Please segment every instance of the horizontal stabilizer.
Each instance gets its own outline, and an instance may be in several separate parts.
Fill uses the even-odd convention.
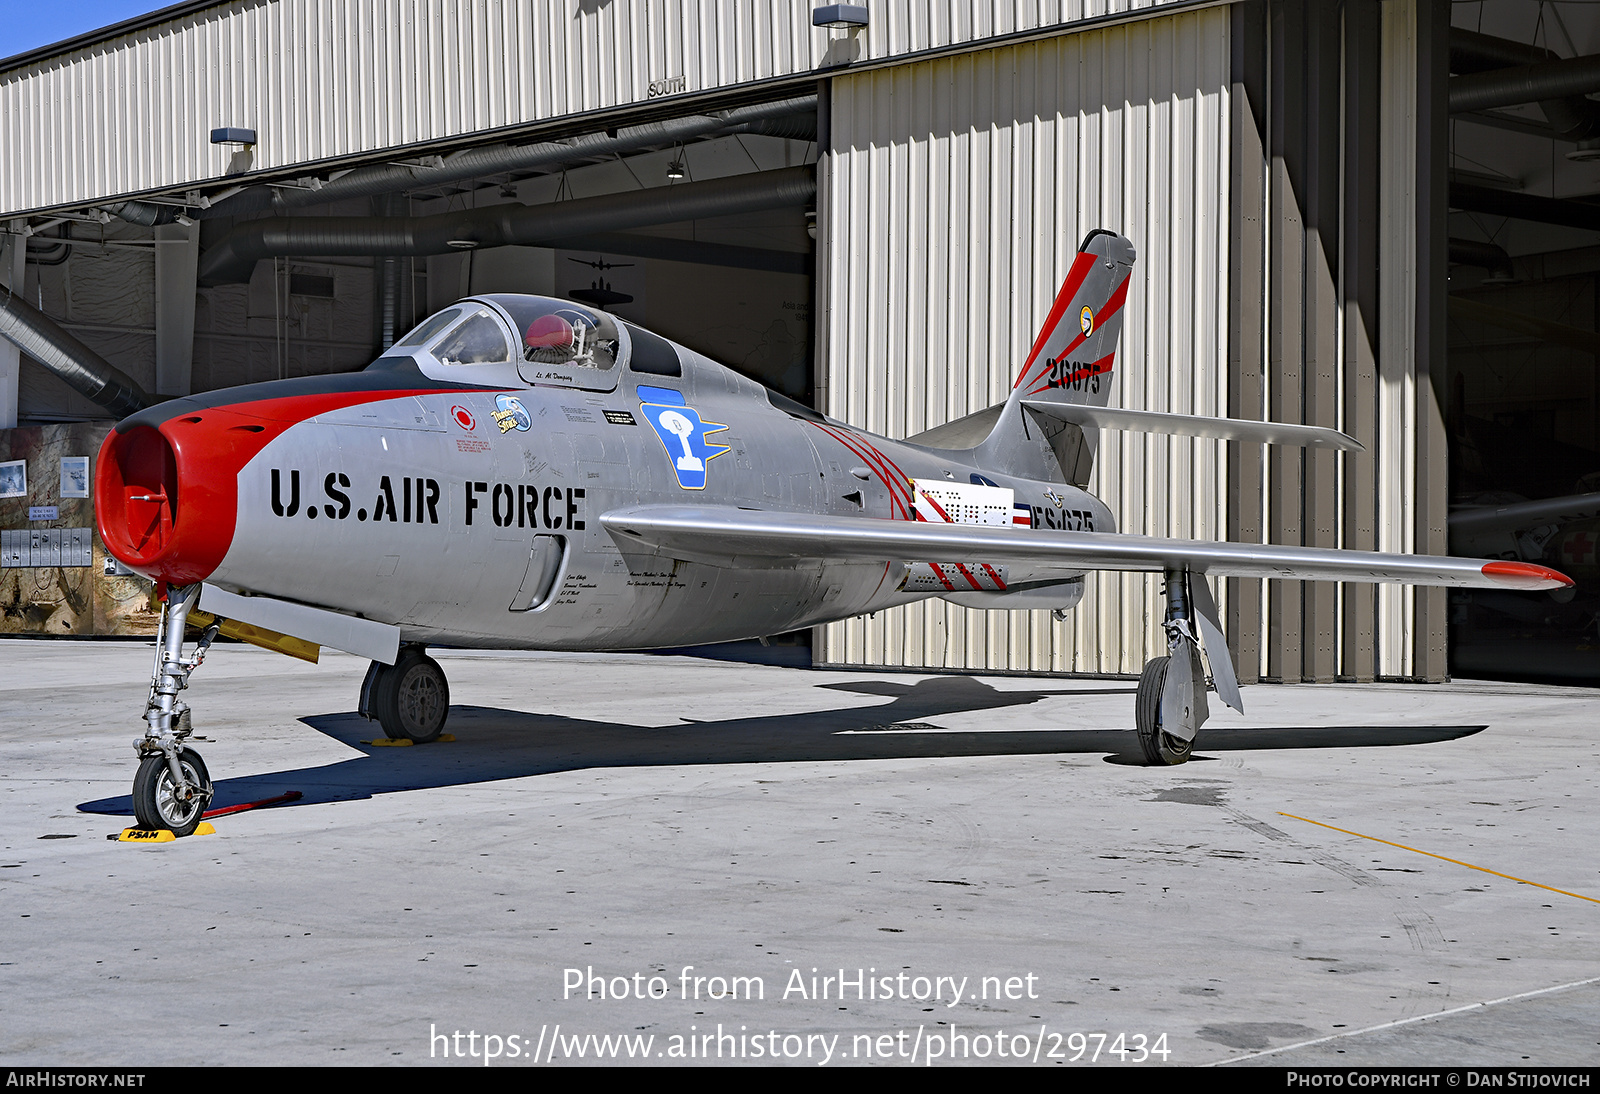
[[[784,565],[800,559],[841,559],[961,564],[978,558],[993,564],[1047,564],[1076,571],[1105,570],[1148,572],[1182,569],[1200,574],[1294,580],[1327,580],[1526,590],[1554,589],[1572,585],[1571,579],[1549,568],[1529,563],[1262,544],[1154,538],[1139,535],[1012,528],[750,510],[721,506],[650,505],[614,510],[601,515],[601,523],[625,549],[718,565]]]
[[[1169,434],[1313,448],[1323,448],[1362,452],[1365,447],[1353,438],[1333,428],[1250,420],[1131,410],[1038,399],[1023,399],[1023,405],[1035,411],[1084,427]]]

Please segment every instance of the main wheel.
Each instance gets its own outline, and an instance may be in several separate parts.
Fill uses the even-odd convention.
[[[1136,727],[1140,743],[1148,763],[1153,766],[1176,765],[1189,760],[1193,743],[1161,731],[1161,701],[1170,658],[1160,657],[1148,661],[1141,675],[1136,698]]]
[[[192,834],[200,823],[204,810],[212,798],[213,788],[206,766],[198,753],[186,748],[179,752],[178,763],[186,780],[193,789],[185,796],[181,796],[164,753],[143,758],[135,776],[132,795],[136,819],[140,827],[151,830],[168,829],[180,837]]]
[[[416,647],[407,647],[393,666],[381,670],[373,684],[373,712],[389,737],[423,743],[435,741],[442,733],[448,713],[449,697],[448,683],[440,666]]]

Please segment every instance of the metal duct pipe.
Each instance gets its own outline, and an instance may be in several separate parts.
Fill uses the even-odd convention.
[[[1448,240],[1448,260],[1450,264],[1482,268],[1488,271],[1490,276],[1485,283],[1507,284],[1516,280],[1510,255],[1503,248],[1495,244],[1455,238]]]
[[[152,401],[133,379],[112,365],[21,298],[7,292],[0,299],[0,334],[75,390],[120,419],[151,405]]]
[[[1533,102],[1539,102],[1571,96],[1581,96],[1600,89],[1600,56],[1591,55],[1455,77],[1450,80],[1449,99],[1451,113],[1462,113]]]
[[[1453,27],[1450,34],[1450,71],[1456,75],[1486,73],[1559,60],[1559,55],[1542,47]],[[1578,95],[1566,98],[1544,99],[1538,103],[1554,136],[1565,136],[1575,140],[1600,135],[1600,106]]]
[[[728,130],[729,134],[747,133],[813,142],[818,140],[818,120],[814,109],[750,122]]]
[[[1460,183],[1451,183],[1449,190],[1450,208],[1596,231],[1600,231],[1600,205],[1580,201],[1560,200]]]
[[[562,249],[641,257],[735,268],[799,274],[811,273],[814,259],[810,252],[794,252],[709,243],[666,236],[625,233],[598,233],[555,241]]]
[[[1451,74],[1470,74],[1558,59],[1558,55],[1543,47],[1463,29],[1452,27],[1449,36],[1449,64]]]
[[[257,259],[274,256],[429,255],[475,248],[514,245],[552,245],[569,237],[807,204],[814,197],[816,184],[812,168],[807,166],[538,205],[504,204],[419,218],[367,217],[268,218],[239,224],[200,257],[198,283],[207,286],[248,281]]]
[[[1450,113],[1464,113],[1537,101],[1555,133],[1573,140],[1600,135],[1600,105],[1583,98],[1587,92],[1600,89],[1600,56],[1565,59],[1541,47],[1454,28],[1450,35],[1450,68],[1456,75],[1449,81]]]
[[[70,239],[44,236],[29,237],[26,243],[26,261],[37,266],[55,266],[63,264],[72,255],[72,245]]]
[[[391,255],[379,258],[379,273],[377,278],[379,342],[380,351],[387,352],[401,332],[399,316],[400,274],[400,258]],[[391,194],[378,197],[373,203],[375,212],[381,217],[392,218],[407,210],[402,209],[402,200]]]
[[[457,152],[435,167],[386,164],[354,169],[314,189],[255,188],[203,211],[202,217],[235,216],[271,208],[279,211],[405,190],[424,189],[445,183],[514,171],[556,167],[714,135],[751,132],[815,140],[815,124],[783,123],[787,116],[810,112],[814,117],[818,97],[812,95],[736,108],[712,114],[677,118],[581,136],[570,140],[518,145],[499,144]]]
[[[124,202],[102,205],[101,208],[127,222],[149,227],[171,223],[176,219],[178,210],[171,207],[130,200]]]

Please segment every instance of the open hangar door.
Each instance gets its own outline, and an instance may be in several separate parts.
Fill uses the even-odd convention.
[[[1571,575],[1578,585],[1561,596],[1513,597],[1481,591],[1461,592],[1451,598],[1451,671],[1457,675],[1600,680],[1600,332],[1600,103],[1589,97],[1600,89],[1600,12],[1594,6],[1488,0],[1452,6],[1449,43],[1450,165],[1448,364],[1443,397],[1450,450],[1451,552],[1541,561]]]
[[[417,164],[381,165],[273,195],[264,216],[243,216],[203,232],[198,275],[214,318],[221,309],[274,316],[278,369],[232,376],[228,383],[315,371],[334,354],[317,343],[336,330],[341,262],[366,266],[366,294],[358,283],[349,310],[353,325],[368,308],[374,358],[422,318],[466,296],[505,291],[577,299],[666,336],[808,406],[815,399],[811,333],[817,95],[804,94],[778,100],[616,125],[557,139],[470,150]],[[768,638],[778,649],[750,655],[787,662],[809,658],[810,630]],[[222,386],[215,359],[205,362],[207,379]],[[350,195],[317,206],[329,191]],[[307,288],[326,291],[329,301],[307,295]],[[470,175],[452,161],[467,160],[475,169]],[[307,329],[326,317],[327,329]]]
[[[335,371],[333,349],[355,330],[369,333],[364,356],[376,357],[422,317],[464,296],[490,292],[519,292],[581,299],[681,342],[798,399],[811,395],[809,307],[816,123],[815,96],[806,96],[630,125],[626,117],[605,130],[455,152],[240,193],[203,223],[198,271],[203,314],[196,317],[197,371],[212,388],[282,375]],[[208,327],[271,316],[265,376],[260,355],[201,358],[198,348]]]
[[[774,389],[809,404],[813,390],[810,320],[813,206],[809,198],[775,203],[771,208],[650,224],[628,232],[589,231],[548,246],[511,246],[465,249],[426,258],[426,311],[434,311],[461,296],[490,292],[525,292],[584,300],[714,358]],[[766,132],[715,136],[524,178],[471,180],[471,188],[413,198],[413,210],[421,215],[447,212],[451,207],[507,198],[534,205],[757,176],[815,165],[816,106],[813,99]]]
[[[777,102],[698,104],[694,113],[615,117],[605,129],[548,132],[504,143],[441,147],[428,154],[253,183],[201,208],[182,201],[125,201],[36,223],[30,237],[6,236],[4,282],[58,327],[118,367],[146,392],[172,396],[294,376],[352,371],[366,366],[423,316],[463,296],[482,292],[522,292],[582,298],[716,358],[797,399],[811,396],[810,315],[817,117],[815,93],[791,93]],[[18,418],[25,423],[104,419],[107,412],[24,355],[18,394]]]
[[[199,208],[189,201],[126,201],[34,220],[32,235],[7,234],[0,249],[0,280],[50,332],[82,344],[76,361],[154,397],[181,395],[276,379],[360,370],[428,314],[468,294],[519,292],[581,299],[665,335],[805,403],[814,398],[810,315],[817,122],[817,96],[805,84],[776,101],[697,102],[695,112],[635,111],[602,128],[561,131],[253,184]],[[120,412],[92,400],[24,351],[18,363],[16,442],[91,454]],[[0,609],[8,622],[25,607],[14,567],[0,581]],[[118,587],[117,607],[137,612],[145,591]],[[97,607],[92,630],[127,630],[127,620],[103,624]],[[74,615],[73,634],[90,627],[87,608]],[[78,600],[99,601],[73,585]]]

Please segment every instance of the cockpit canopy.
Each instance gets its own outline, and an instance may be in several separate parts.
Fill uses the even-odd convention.
[[[425,354],[445,366],[500,366],[508,371],[513,368],[525,383],[545,383],[608,391],[615,385],[614,369],[623,353],[624,338],[612,316],[569,301],[513,294],[493,294],[460,302],[429,317],[393,345],[388,354]]]
[[[552,366],[609,370],[617,364],[620,337],[613,317],[566,301],[521,295],[497,294],[482,298],[498,305],[510,317],[521,337],[515,360]],[[426,347],[441,363],[453,365],[503,363],[513,360],[502,321],[493,310],[476,301],[465,301],[430,316],[396,343],[394,349],[414,350]]]

